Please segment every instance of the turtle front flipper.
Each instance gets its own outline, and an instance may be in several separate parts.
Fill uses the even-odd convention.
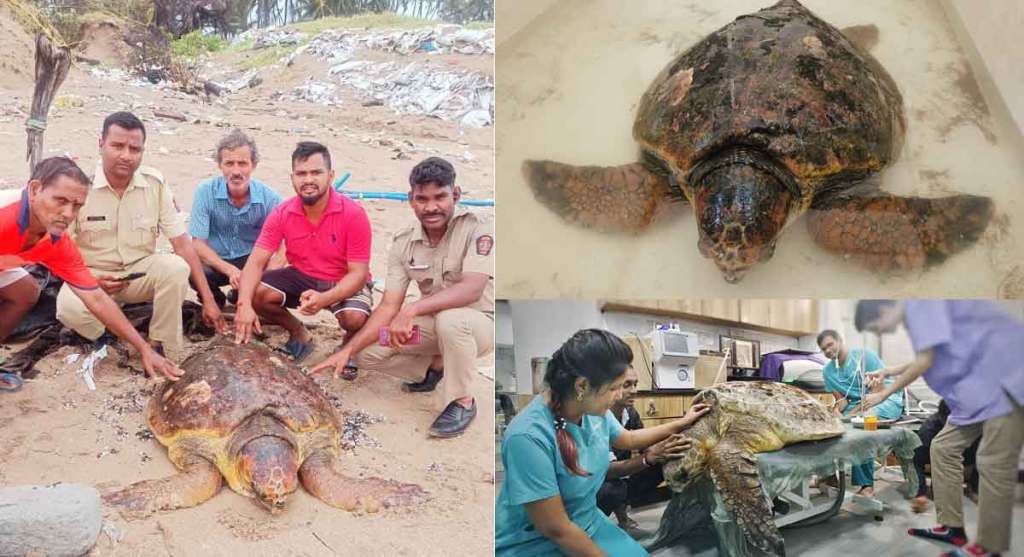
[[[773,519],[772,508],[762,488],[756,459],[749,451],[730,441],[723,441],[716,446],[709,461],[709,472],[716,488],[726,508],[731,514],[743,531],[746,538],[750,543],[764,552],[782,557],[785,553],[784,541]]]
[[[211,498],[220,490],[222,483],[222,475],[215,465],[200,457],[189,460],[180,473],[163,479],[139,481],[121,490],[103,496],[103,502],[118,507],[127,518],[143,518],[159,511],[192,507],[200,504]]]
[[[360,509],[373,513],[383,507],[387,508],[413,505],[427,500],[427,494],[419,485],[403,483],[379,478],[369,478],[359,479],[347,477],[336,470],[334,465],[335,457],[327,451],[319,451],[309,456],[302,465],[299,472],[302,483],[306,490],[329,505],[349,511]]]
[[[883,272],[898,272],[915,271],[938,264],[975,243],[983,233],[993,216],[993,204],[991,198],[964,194],[938,198],[903,197],[892,195],[866,183],[845,191],[824,193],[815,198],[808,213],[807,226],[814,240],[826,250],[850,259],[872,270]]]
[[[575,166],[549,161],[531,161],[523,163],[523,174],[538,200],[568,222],[607,231],[624,232],[635,232],[649,225],[654,218],[658,207],[673,199],[673,190],[668,175],[653,170],[649,165],[637,163],[613,167]],[[683,200],[682,194],[677,194],[674,199]]]

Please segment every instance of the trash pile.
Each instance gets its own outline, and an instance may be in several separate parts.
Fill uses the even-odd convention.
[[[318,34],[307,44],[310,50],[323,54],[339,50],[351,51],[358,48],[397,53],[407,55],[416,52],[447,54],[485,55],[495,53],[495,29],[477,30],[467,29],[459,25],[443,24],[431,28],[367,31],[359,29],[329,29]],[[301,44],[307,37],[305,33],[277,28],[264,29],[252,29],[238,35],[231,43],[236,45],[252,40],[254,49]]]
[[[438,69],[428,64],[413,62],[402,66],[393,62],[343,61],[331,66],[328,73],[342,84],[352,88],[400,113],[407,114],[424,114],[446,120],[457,120],[465,127],[483,127],[493,123],[494,103],[494,80],[483,74],[470,71],[453,71]],[[293,93],[294,97],[310,100],[317,98],[316,94],[304,90],[297,94]],[[322,92],[322,88],[317,88],[316,93]]]
[[[494,30],[469,30],[457,25],[441,25],[434,28],[372,32],[368,33],[349,29],[332,29],[323,31],[310,41],[309,50],[314,53],[323,54],[338,50],[351,51],[357,49],[364,49],[391,52],[407,55],[416,52],[426,52],[442,54],[456,53],[470,55],[494,54]]]
[[[288,96],[292,100],[300,100],[328,106],[333,105],[340,104],[340,101],[335,94],[336,84],[319,81],[309,78],[306,82],[292,90]]]
[[[306,39],[307,35],[301,32],[272,28],[273,29],[255,30],[251,30],[241,34],[233,42],[238,42],[239,39],[246,40],[244,36],[248,34],[252,31],[259,31],[252,34],[253,44],[252,49],[258,49],[267,48],[275,46],[282,46],[297,45]]]

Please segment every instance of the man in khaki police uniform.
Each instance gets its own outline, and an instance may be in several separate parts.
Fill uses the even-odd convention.
[[[398,233],[390,250],[384,298],[363,328],[338,352],[313,368],[313,372],[332,367],[340,373],[353,353],[358,368],[381,371],[418,382],[405,384],[405,391],[430,391],[441,380],[447,406],[430,427],[431,436],[446,438],[461,435],[477,414],[471,387],[476,374],[476,359],[492,351],[494,344],[494,303],[493,284],[494,262],[494,229],[491,219],[457,207],[461,192],[455,184],[455,173],[451,163],[432,156],[418,164],[411,172],[409,202],[421,224]],[[421,299],[404,304],[408,286],[413,280],[419,285]],[[388,337],[388,346],[380,346],[378,336],[382,328]],[[418,327],[421,339],[414,343],[413,326]]]
[[[119,112],[109,115],[104,122],[100,139],[101,163],[96,170],[91,193],[69,229],[85,261],[104,291],[119,303],[154,302],[153,315],[149,329],[150,342],[158,352],[167,351],[170,356],[179,356],[183,347],[182,306],[188,291],[190,274],[199,291],[203,306],[203,319],[221,331],[225,330],[224,320],[208,285],[199,260],[176,209],[172,192],[158,171],[141,165],[146,136],[143,123],[130,113]],[[104,333],[104,325],[65,284],[57,298],[57,317],[65,325],[90,340],[99,339]],[[158,233],[162,233],[169,239],[175,254],[156,254],[155,250]]]

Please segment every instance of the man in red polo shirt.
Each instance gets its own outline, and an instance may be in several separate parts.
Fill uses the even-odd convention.
[[[287,308],[296,308],[305,315],[313,315],[323,309],[329,309],[346,332],[346,340],[363,326],[371,311],[372,293],[368,284],[371,241],[371,226],[363,208],[331,188],[334,178],[330,155],[326,147],[316,142],[300,142],[293,153],[291,179],[297,196],[279,204],[265,220],[262,231],[242,272],[235,321],[237,343],[247,343],[253,329],[262,332],[260,321],[284,327],[291,335],[284,348],[297,362],[304,359],[314,350],[309,333],[298,319],[289,312]],[[264,272],[271,257],[279,248],[284,240],[289,267]]]
[[[19,202],[0,208],[0,340],[6,338],[38,300],[40,289],[36,281],[22,266],[33,263],[43,264],[55,275],[60,277],[109,330],[139,351],[147,374],[153,376],[159,373],[174,381],[183,372],[173,364],[156,353],[134,328],[120,309],[100,287],[85,265],[77,247],[65,233],[85,202],[91,181],[74,162],[65,157],[54,157],[38,162]]]

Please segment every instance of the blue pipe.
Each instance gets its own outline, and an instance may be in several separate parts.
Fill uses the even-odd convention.
[[[343,185],[351,177],[351,173],[346,173],[335,181],[334,186],[335,190],[353,199],[381,199],[403,201],[407,201],[408,197],[406,193],[390,192],[350,191],[343,190]],[[464,198],[460,200],[460,204],[468,206],[494,206],[496,202],[492,199],[468,199]]]

